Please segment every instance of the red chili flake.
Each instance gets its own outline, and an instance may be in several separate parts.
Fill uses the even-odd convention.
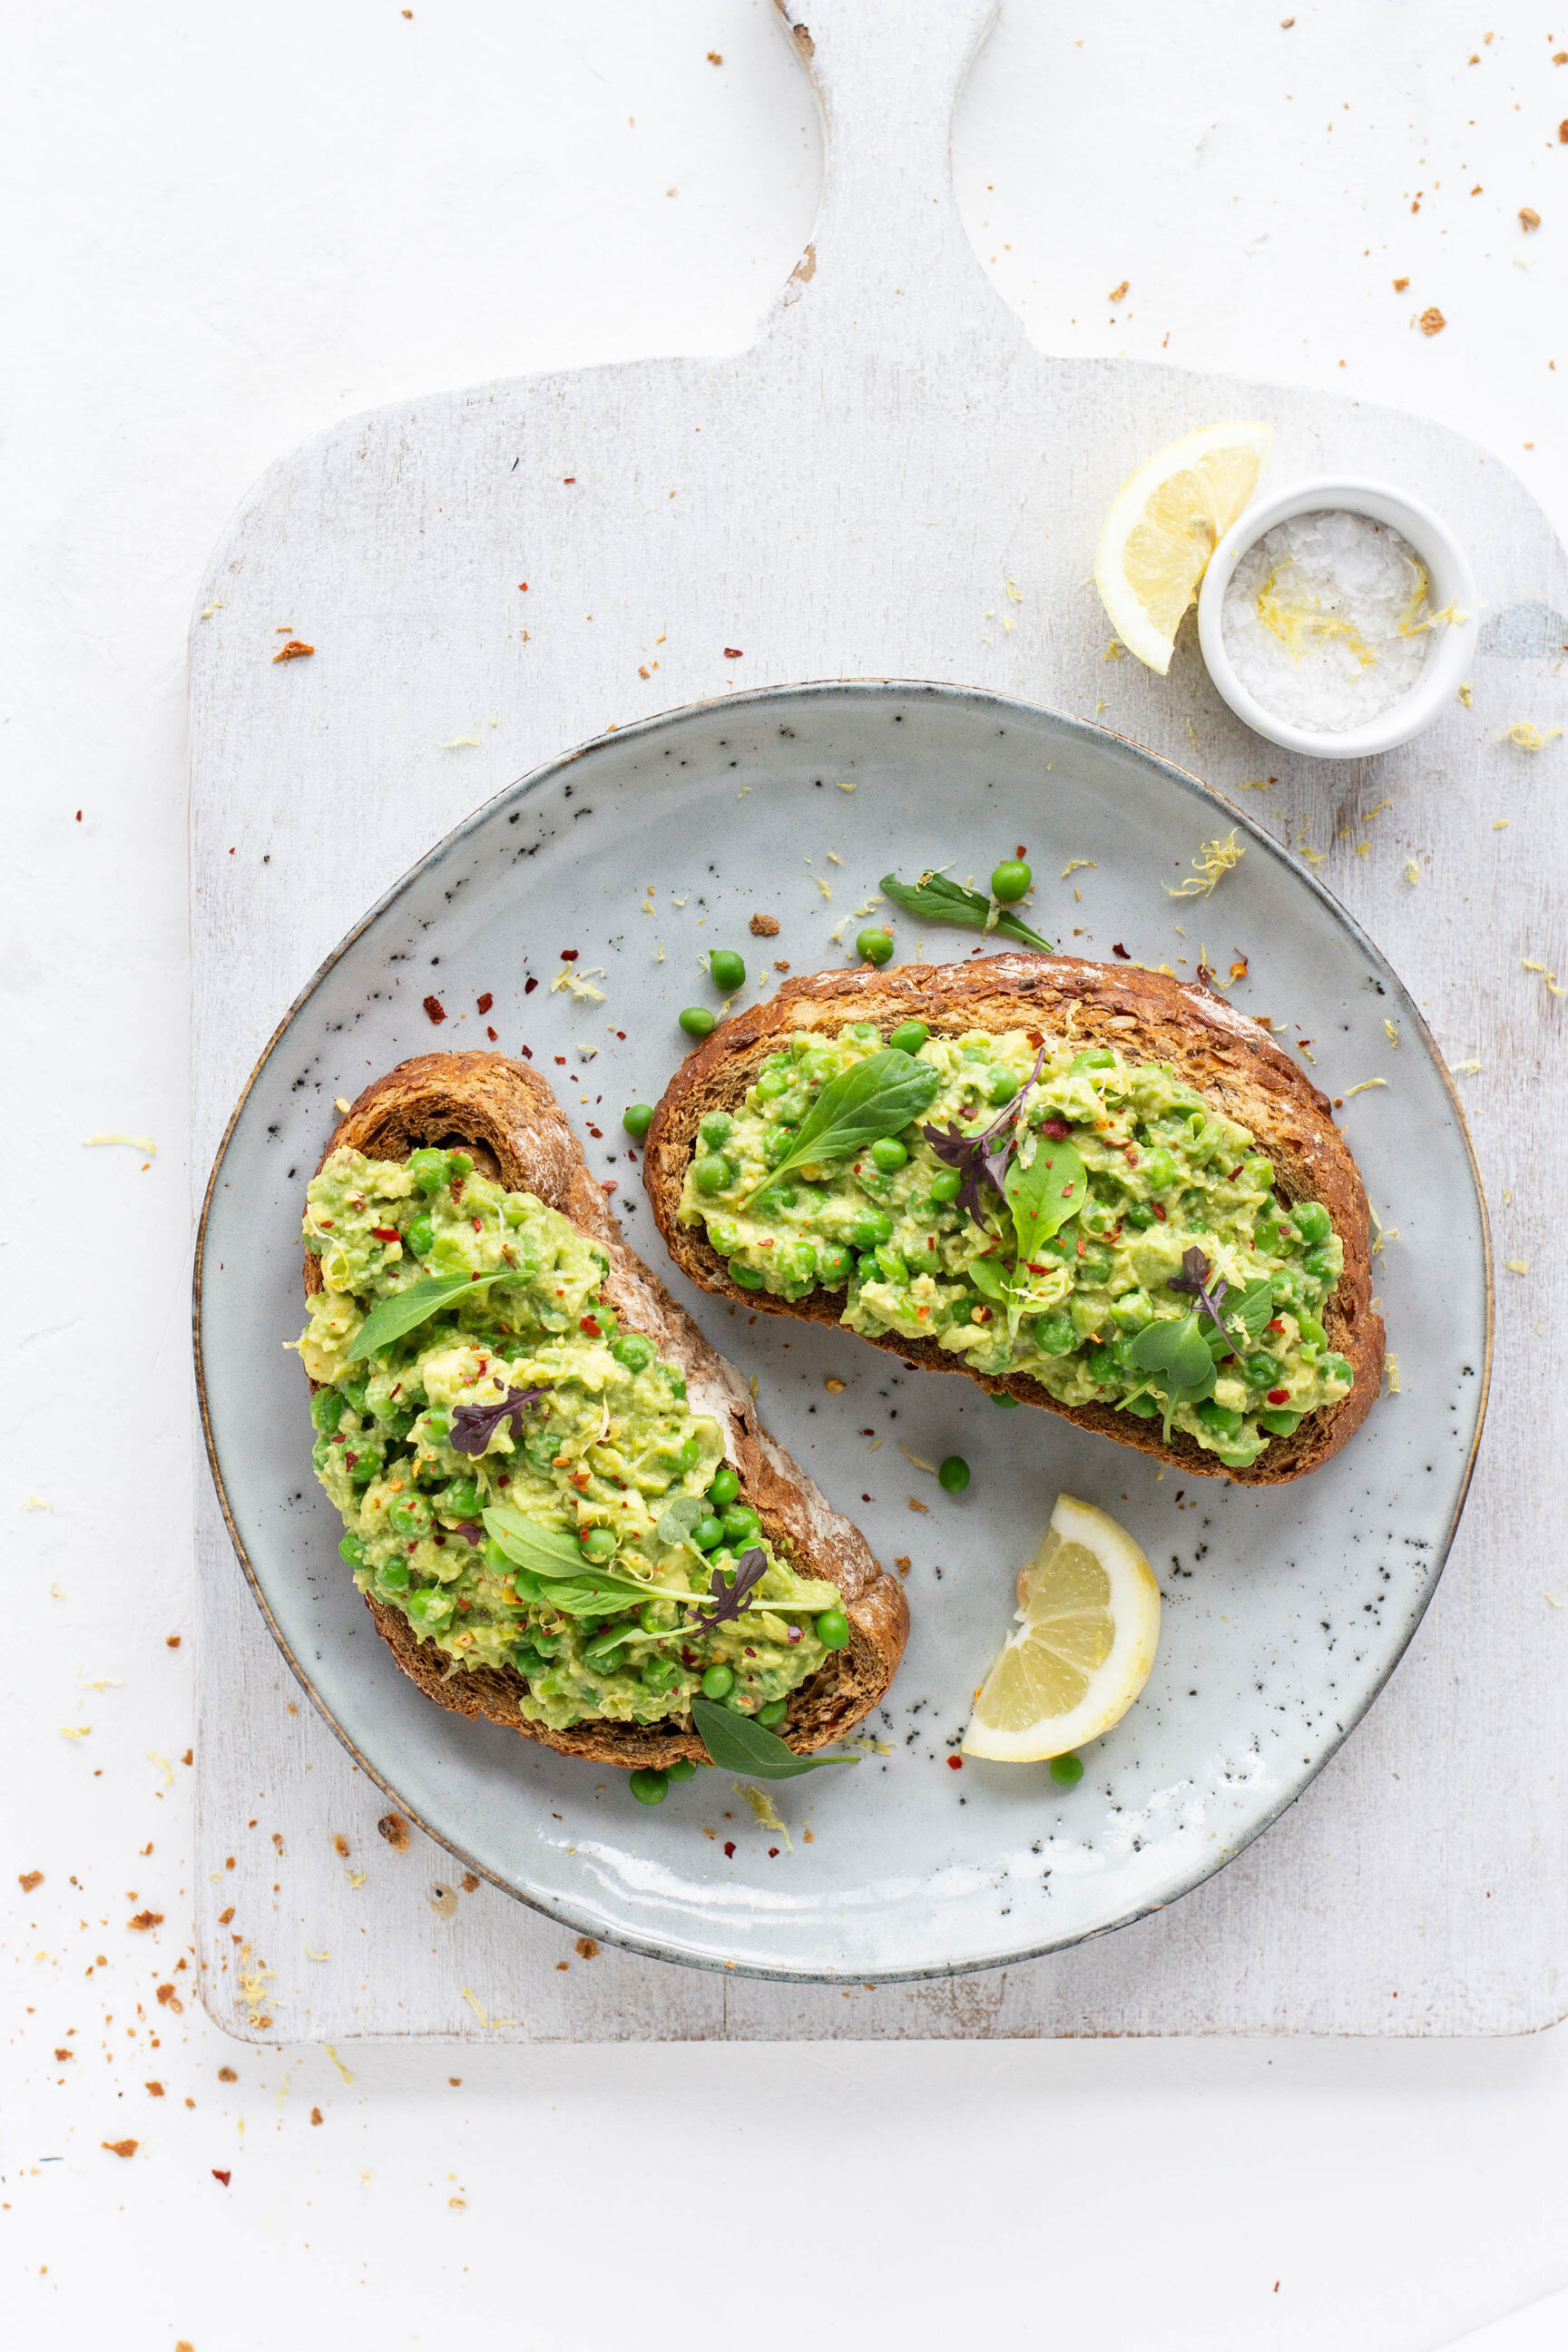
[[[1166,1211],[1162,1204],[1155,1202],[1152,1204],[1156,1219],[1161,1222],[1167,1222]]]
[[[768,1853],[769,1858],[776,1858],[781,1849],[773,1848],[769,1848]]]
[[[477,1232],[482,1232],[482,1220],[478,1216],[474,1216],[469,1220],[473,1229]]]
[[[332,1230],[336,1221],[330,1219],[318,1219],[317,1222],[320,1228],[325,1230]]]
[[[580,951],[573,950],[560,950],[561,961],[573,961],[579,959]]]
[[[497,1485],[503,1488],[510,1486],[510,1474],[500,1473],[497,1476]]]
[[[1284,1328],[1283,1321],[1279,1318],[1276,1318],[1269,1322],[1266,1328],[1270,1333],[1282,1333]]]
[[[519,1048],[525,1058],[532,1059],[532,1049],[525,1044]]]
[[[597,1337],[603,1336],[601,1327],[593,1316],[584,1316],[580,1320],[580,1328],[591,1336]]]
[[[352,1469],[357,1462],[358,1456],[353,1454],[345,1454],[345,1466]],[[343,1442],[339,1439],[333,1442],[340,1443]]]
[[[1026,846],[1023,845],[1017,845],[1016,854],[1018,858],[1026,857]],[[1039,1039],[1033,1039],[1030,1041],[1038,1044]]]
[[[1080,1234],[1077,1240],[1077,1255],[1080,1258],[1086,1255],[1087,1244],[1085,1239]]]
[[[493,992],[486,992],[477,999],[477,1012],[481,1014],[489,1013],[494,1003]]]
[[[520,593],[527,593],[529,588],[529,583],[518,583]]]
[[[398,1228],[387,1226],[372,1227],[372,1236],[384,1242],[390,1242],[400,1238]]]
[[[735,1841],[725,1841],[723,1850],[726,1858],[732,1858],[736,1850]]]
[[[575,484],[577,478],[574,477],[563,478],[564,485],[571,486]]]
[[[637,1160],[637,1154],[635,1150],[628,1148],[626,1151],[626,1156],[629,1161],[635,1164]]]
[[[1051,1118],[1042,1123],[1041,1134],[1053,1140],[1066,1139],[1071,1132],[1069,1123],[1058,1118]]]
[[[487,1037],[492,1042],[498,1042],[499,1032],[492,1026],[487,1025]]]
[[[603,1131],[591,1123],[588,1123],[588,1133],[596,1139],[603,1139]]]
[[[526,979],[524,986],[524,992],[525,996],[534,991],[539,984],[536,977],[531,976]]]
[[[1281,1388],[1268,1391],[1268,1402],[1272,1405],[1279,1406],[1289,1403],[1289,1391]]]
[[[626,1037],[626,1033],[621,1032],[617,1030],[615,1034],[621,1042],[625,1042]]]
[[[449,1179],[449,1190],[454,1202],[460,1202],[464,1190],[464,1178],[459,1175]],[[478,1279],[477,1275],[471,1278]]]
[[[735,660],[744,657],[741,648],[726,647],[723,651],[723,657],[727,660]]]
[[[423,1008],[433,1024],[439,1025],[447,1018],[444,1006],[433,993],[425,997],[423,1001]]]
[[[1131,961],[1130,951],[1121,943],[1113,943],[1112,951],[1115,956],[1122,960]]]
[[[230,2184],[231,2177],[231,2171],[225,2169],[220,2169],[214,2168],[212,2171],[212,2177],[226,2188]]]
[[[555,1062],[558,1066],[564,1066],[566,1062],[566,1056],[558,1055],[553,1057]]]
[[[613,1193],[618,1187],[616,1180],[601,1181],[601,1188],[606,1194]]]
[[[963,1769],[963,1759],[961,1756],[954,1754],[949,1756],[947,1759],[948,1769],[956,1770]]]

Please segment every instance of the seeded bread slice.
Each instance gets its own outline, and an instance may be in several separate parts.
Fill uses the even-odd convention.
[[[1010,1393],[1190,1472],[1258,1486],[1292,1480],[1319,1466],[1342,1448],[1365,1418],[1381,1389],[1384,1329],[1371,1304],[1368,1205],[1359,1172],[1331,1118],[1331,1106],[1261,1026],[1209,992],[1153,972],[1058,956],[1001,954],[961,964],[818,973],[788,982],[773,999],[728,1019],[682,1064],[658,1107],[647,1140],[643,1176],[658,1226],[677,1265],[704,1288],[759,1310],[837,1325],[844,1294],[819,1290],[796,1302],[737,1287],[702,1229],[682,1226],[677,1213],[700,1119],[710,1110],[737,1110],[764,1058],[797,1030],[835,1034],[852,1022],[874,1022],[883,1032],[915,1017],[938,1034],[1019,1030],[1119,1048],[1139,1059],[1168,1064],[1212,1106],[1248,1129],[1275,1167],[1277,1195],[1286,1203],[1314,1198],[1327,1208],[1344,1247],[1344,1272],[1322,1315],[1330,1343],[1353,1367],[1353,1390],[1337,1405],[1308,1413],[1291,1437],[1273,1440],[1249,1469],[1228,1469],[1183,1431],[1164,1441],[1159,1426],[1099,1403],[1068,1408],[1028,1375],[967,1374],[986,1390]],[[870,1342],[915,1367],[964,1374],[964,1363],[935,1342],[888,1334]]]
[[[367,1087],[334,1129],[322,1158],[344,1144],[377,1159],[402,1160],[422,1144],[467,1149],[486,1173],[569,1217],[610,1259],[605,1296],[624,1328],[645,1334],[685,1376],[691,1410],[718,1423],[729,1460],[768,1538],[805,1574],[837,1585],[850,1625],[850,1641],[792,1696],[781,1734],[797,1752],[808,1752],[843,1737],[882,1698],[900,1662],[910,1618],[902,1587],[880,1569],[858,1529],[830,1507],[811,1480],[759,1424],[746,1385],[629,1248],[548,1085],[524,1063],[491,1053],[427,1055],[405,1062]],[[433,1640],[421,1641],[402,1612],[367,1595],[370,1611],[402,1668],[436,1703],[468,1717],[486,1717],[563,1754],[632,1769],[707,1758],[694,1732],[676,1717],[647,1725],[599,1721],[557,1730],[525,1718],[518,1706],[527,1685],[512,1668],[458,1668]],[[319,1261],[307,1252],[303,1279],[307,1297],[321,1286]]]

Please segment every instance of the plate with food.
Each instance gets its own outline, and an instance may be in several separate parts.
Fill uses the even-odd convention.
[[[241,1562],[293,1671],[363,1768],[464,1864],[574,1928],[684,1963],[784,1978],[885,1979],[992,1967],[1101,1934],[1180,1896],[1238,1853],[1308,1786],[1387,1680],[1435,1589],[1463,1503],[1484,1412],[1491,1331],[1487,1223],[1461,1113],[1416,1005],[1342,907],[1258,827],[1168,762],[1089,723],[970,688],[870,681],[762,691],[618,730],[512,786],[438,845],[345,939],[286,1016],[234,1113],[207,1192],[197,1258],[197,1364],[212,1470]],[[1397,1296],[1378,1247],[1403,1234]]]

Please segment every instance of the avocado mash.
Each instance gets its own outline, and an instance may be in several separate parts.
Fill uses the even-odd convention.
[[[522,1715],[557,1729],[592,1718],[647,1722],[685,1715],[698,1692],[774,1727],[784,1719],[788,1697],[849,1634],[836,1587],[797,1575],[744,1500],[715,1422],[688,1411],[685,1379],[644,1334],[621,1329],[601,1294],[608,1262],[563,1216],[482,1176],[468,1153],[424,1148],[398,1164],[339,1148],[310,1184],[303,1235],[322,1273],[298,1349],[312,1382],[316,1474],[345,1521],[340,1550],[360,1589],[395,1609],[458,1667],[513,1667],[525,1682]],[[356,1341],[371,1313],[411,1327],[356,1354]]]
[[[934,1037],[914,1021],[883,1037],[870,1024],[854,1024],[832,1038],[805,1031],[763,1062],[741,1111],[706,1116],[679,1202],[682,1223],[702,1226],[738,1286],[797,1300],[820,1288],[846,1293],[841,1323],[860,1333],[932,1341],[983,1376],[1026,1373],[1068,1407],[1097,1402],[1184,1431],[1227,1466],[1242,1467],[1353,1385],[1351,1363],[1329,1347],[1320,1315],[1342,1270],[1342,1246],[1321,1203],[1278,1202],[1270,1163],[1244,1128],[1213,1109],[1169,1067],[1023,1030]],[[890,1047],[915,1055],[934,1074],[929,1110],[842,1159],[780,1169],[817,1096],[855,1065]],[[993,1178],[974,1172],[986,1130]]]

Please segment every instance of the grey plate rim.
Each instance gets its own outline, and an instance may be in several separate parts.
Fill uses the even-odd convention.
[[[1494,1256],[1486,1196],[1462,1101],[1431,1030],[1387,960],[1342,902],[1250,815],[1196,776],[1133,738],[1045,704],[953,682],[874,677],[797,681],[687,703],[603,732],[540,764],[475,808],[390,886],[325,957],[289,1005],[258,1055],[228,1117],[205,1189],[195,1244],[192,1283],[193,1347],[197,1402],[208,1468],[229,1539],[269,1633],[311,1705],[358,1768],[434,1843],[500,1891],[545,1917],[642,1957],[715,1974],[787,1983],[837,1983],[847,1973],[869,1986],[937,1980],[1022,1964],[1111,1935],[1178,1901],[1223,1871],[1289,1810],[1338,1753],[1387,1685],[1436,1593],[1464,1511],[1486,1422],[1495,1349]],[[679,1950],[655,1938],[637,1937],[572,1904],[547,1900],[503,1878],[436,1827],[406,1801],[344,1728],[283,1634],[235,1520],[221,1470],[205,1384],[202,1315],[205,1256],[209,1214],[235,1130],[262,1071],[319,986],[347,951],[419,875],[454,849],[503,803],[525,798],[597,753],[700,715],[828,696],[934,698],[1052,723],[1089,741],[1105,740],[1132,751],[1197,801],[1217,806],[1317,897],[1340,926],[1402,990],[1418,1036],[1447,1094],[1474,1187],[1483,1255],[1486,1338],[1474,1433],[1441,1541],[1434,1546],[1435,1570],[1363,1703],[1336,1738],[1288,1793],[1215,1861],[1194,1871],[1166,1893],[1087,1931],[1022,1947],[1015,1952],[913,1968],[862,1970],[765,1967]]]

